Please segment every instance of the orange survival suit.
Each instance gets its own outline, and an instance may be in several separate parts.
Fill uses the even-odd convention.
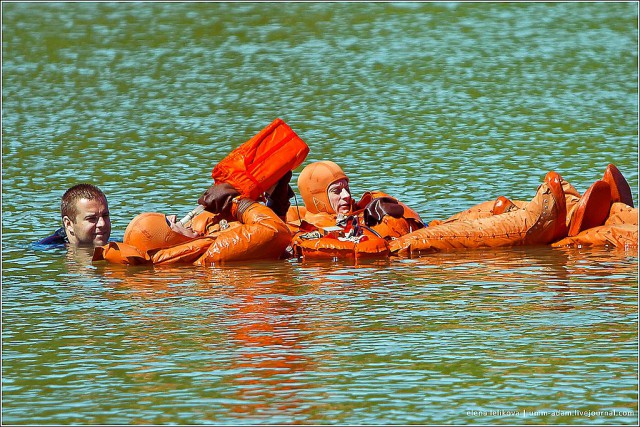
[[[565,197],[566,211],[566,233],[558,235],[552,243],[553,247],[574,246],[607,246],[619,248],[638,248],[638,209],[634,207],[630,185],[615,165],[609,163],[601,180],[596,180],[582,195],[568,182],[560,176],[560,180]],[[512,200],[500,195],[496,200],[481,203],[444,220],[434,220],[429,223],[430,227],[455,223],[459,221],[472,221],[516,211],[526,208],[529,202]],[[493,221],[499,223],[509,217],[500,217]]]
[[[347,257],[363,255],[388,255],[388,241],[424,227],[421,217],[406,205],[384,193],[377,191],[365,192],[360,201],[354,202],[352,198],[349,214],[337,214],[329,201],[328,190],[331,184],[343,179],[349,180],[339,165],[331,161],[319,161],[306,166],[298,177],[298,188],[304,202],[304,207],[294,206],[290,207],[286,215],[287,223],[294,235],[292,245],[294,254],[303,257]]]
[[[219,215],[205,211],[194,217],[191,223],[192,230],[202,235],[198,237],[188,237],[174,231],[170,227],[164,215],[159,213],[144,213],[135,217],[126,228],[123,242],[113,242],[95,249],[93,260],[124,264],[154,264],[187,263],[197,265],[209,265],[234,261],[258,259],[279,259],[284,253],[291,240],[291,234],[285,223],[269,208],[248,198],[234,199],[230,214],[238,220],[228,222]]]

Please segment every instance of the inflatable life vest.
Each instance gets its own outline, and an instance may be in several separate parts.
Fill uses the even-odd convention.
[[[212,169],[212,177],[216,183],[228,183],[232,185],[244,196],[258,201],[261,195],[277,183],[287,171],[293,170],[302,164],[310,150],[307,145],[282,119],[278,118],[253,137],[235,149]]]
[[[304,220],[299,221],[299,230],[293,238],[291,244],[294,256],[301,258],[312,259],[324,258],[333,259],[357,259],[363,257],[386,257],[389,253],[388,242],[374,231],[364,226],[358,216],[350,216],[345,218],[344,224],[332,226],[316,226]]]

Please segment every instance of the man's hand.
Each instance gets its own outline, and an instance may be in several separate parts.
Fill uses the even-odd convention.
[[[186,227],[179,221],[177,221],[177,215],[167,215],[166,218],[168,224],[173,231],[188,237],[193,238],[199,237],[201,234],[197,233],[190,227]]]

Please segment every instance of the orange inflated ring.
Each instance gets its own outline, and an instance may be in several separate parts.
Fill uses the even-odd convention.
[[[358,242],[340,240],[334,237],[327,236],[315,239],[306,240],[297,236],[293,239],[292,246],[296,255],[304,258],[315,259],[319,258],[332,259],[349,259],[365,257],[383,257],[388,256],[389,252],[388,244],[384,239],[373,236],[366,236],[366,238]]]

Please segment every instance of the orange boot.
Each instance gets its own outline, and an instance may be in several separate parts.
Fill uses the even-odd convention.
[[[568,230],[568,236],[574,236],[587,229],[599,226],[604,224],[609,214],[611,203],[611,193],[609,184],[598,179],[582,196],[569,214],[570,222]]]
[[[631,190],[629,184],[614,164],[609,164],[604,173],[602,180],[610,185],[611,193],[611,199],[613,203],[620,202],[625,204],[633,208],[634,206]]]
[[[545,182],[539,186],[536,196],[524,208],[494,216],[469,221],[463,220],[443,224],[418,230],[390,242],[390,250],[392,254],[407,255],[466,248],[499,247],[539,244],[548,244],[566,235],[566,203],[560,175],[550,171],[545,178]]]

